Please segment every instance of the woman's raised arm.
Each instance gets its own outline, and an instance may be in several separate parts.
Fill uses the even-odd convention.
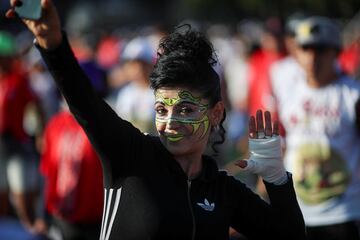
[[[23,19],[23,21],[27,27],[33,34],[36,39],[39,46],[45,49],[50,50],[55,48],[60,45],[62,39],[61,24],[60,19],[55,6],[52,0],[41,0],[41,5],[42,11],[40,19],[36,20]],[[6,17],[13,18],[17,16],[15,9],[16,6],[21,6],[23,3],[19,0],[10,0],[11,8],[6,12]]]

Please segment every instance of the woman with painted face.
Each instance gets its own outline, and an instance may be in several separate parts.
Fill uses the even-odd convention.
[[[102,228],[100,239],[229,239],[229,227],[232,227],[249,239],[305,239],[304,222],[296,198],[292,183],[291,174],[287,173],[282,164],[280,142],[276,123],[272,127],[271,115],[266,111],[264,120],[261,110],[250,121],[250,160],[240,160],[236,164],[245,171],[255,172],[263,178],[270,198],[270,203],[264,201],[239,181],[223,172],[218,170],[214,158],[204,154],[211,135],[220,134],[219,143],[223,142],[225,133],[222,123],[225,118],[224,105],[221,98],[219,77],[212,67],[216,62],[212,46],[203,35],[186,26],[178,28],[162,40],[159,47],[157,60],[150,77],[155,96],[156,125],[158,136],[145,135],[128,122],[120,118],[116,114],[92,89],[88,79],[76,61],[61,26],[55,7],[50,0],[42,0],[43,15],[39,21],[23,21],[35,36],[38,48],[69,105],[71,111],[83,128],[100,156],[104,175],[104,186],[105,190]],[[11,8],[7,13],[8,17],[14,16],[14,12]],[[19,3],[12,1],[12,7]],[[216,142],[211,145],[216,148]]]

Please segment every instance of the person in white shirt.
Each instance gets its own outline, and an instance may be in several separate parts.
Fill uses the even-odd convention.
[[[317,239],[343,239],[356,240],[360,239],[359,233],[360,211],[360,130],[359,122],[360,116],[360,83],[343,73],[339,68],[336,60],[341,48],[341,40],[340,29],[333,21],[324,17],[314,16],[303,20],[297,25],[295,35],[296,45],[296,60],[298,64],[289,64],[292,68],[282,67],[283,74],[272,74],[272,85],[277,104],[279,118],[285,130],[285,137],[286,149],[284,159],[287,170],[293,173],[296,193],[304,216],[309,240]]]

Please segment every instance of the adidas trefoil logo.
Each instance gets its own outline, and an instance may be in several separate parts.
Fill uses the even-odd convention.
[[[204,201],[204,203],[197,203],[197,205],[198,205],[204,209],[204,210],[209,211],[213,211],[215,207],[215,203],[211,203],[211,205],[208,200],[205,198]]]

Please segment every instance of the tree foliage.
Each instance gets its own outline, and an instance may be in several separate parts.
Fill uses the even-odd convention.
[[[193,14],[188,17],[220,21],[231,21],[249,17],[254,18],[264,18],[272,16],[278,16],[286,18],[288,16],[299,11],[310,14],[328,16],[334,18],[348,19],[353,17],[360,9],[360,0],[343,0],[339,1],[327,0],[220,0],[185,0],[178,3],[182,2],[182,11]]]

